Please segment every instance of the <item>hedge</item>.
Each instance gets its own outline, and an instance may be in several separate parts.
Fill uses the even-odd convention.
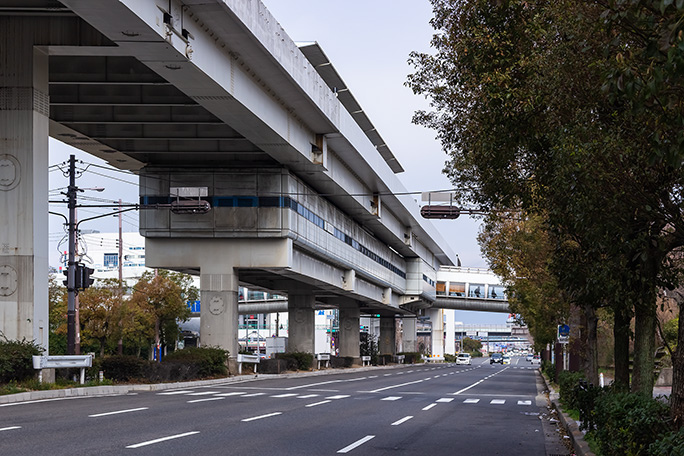
[[[43,349],[34,343],[25,340],[19,341],[5,339],[0,339],[0,383],[7,383],[11,381],[21,381],[34,376],[36,371],[34,370],[32,362],[32,356],[41,354]]]
[[[311,370],[313,363],[313,356],[311,353],[297,352],[288,352],[286,353],[277,353],[275,358],[289,361],[288,362],[288,370]]]

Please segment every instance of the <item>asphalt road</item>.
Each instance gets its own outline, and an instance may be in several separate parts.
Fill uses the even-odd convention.
[[[0,405],[0,455],[235,455],[314,455],[337,454],[382,455],[546,455],[544,430],[539,415],[546,411],[546,401],[537,388],[538,372],[522,358],[514,358],[511,365],[490,365],[488,359],[474,359],[472,367],[447,364],[425,365],[309,377],[277,378],[253,378],[240,382],[184,389],[104,397],[88,397],[18,403]]]

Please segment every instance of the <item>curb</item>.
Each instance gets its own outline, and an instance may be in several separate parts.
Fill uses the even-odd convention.
[[[406,364],[375,366],[352,368],[330,369],[281,374],[251,374],[214,379],[170,383],[114,385],[71,388],[25,392],[0,396],[0,407],[8,406],[31,401],[41,401],[68,398],[124,395],[134,392],[145,392],[206,386],[229,383],[237,383],[258,378],[262,379],[281,378],[310,377],[329,375],[340,373],[359,372],[381,369],[391,369],[410,366]]]
[[[558,394],[552,387],[546,376],[541,372],[541,376],[549,392],[549,398],[553,407],[556,411],[560,421],[572,441],[573,447],[577,456],[596,456],[590,449],[588,444],[584,439],[584,434],[580,431],[578,423],[562,410],[558,400]]]

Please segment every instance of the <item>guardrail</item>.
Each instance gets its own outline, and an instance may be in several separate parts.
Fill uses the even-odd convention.
[[[50,368],[80,368],[80,384],[85,384],[85,368],[92,367],[92,355],[88,354],[89,355],[55,355],[51,356],[47,355],[43,355],[39,356],[35,355],[32,358],[34,369],[40,370]],[[39,379],[42,383],[42,371],[39,374]]]
[[[321,362],[325,360],[325,368],[329,367],[329,362],[332,356],[328,353],[321,353],[316,355],[318,366],[319,371],[321,368]]]
[[[260,357],[257,355],[248,355],[238,354],[237,358],[238,366],[238,373],[242,375],[242,364],[245,363],[260,364]],[[255,364],[254,369],[254,373],[257,373],[257,367]]]

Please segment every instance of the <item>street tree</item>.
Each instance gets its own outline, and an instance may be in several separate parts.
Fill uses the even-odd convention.
[[[145,272],[134,288],[130,301],[129,313],[138,324],[144,325],[145,321],[136,317],[149,316],[147,322],[151,324],[144,333],[148,335],[150,341],[156,345],[160,344],[167,345],[175,343],[180,337],[179,321],[186,321],[190,315],[190,310],[187,305],[187,301],[194,301],[198,295],[196,288],[192,286],[192,280],[190,276],[165,270],[160,270],[155,272]]]
[[[122,332],[121,319],[122,309],[125,297],[118,281],[114,279],[97,280],[94,285],[79,293],[79,305],[81,345],[96,345],[101,357],[104,356],[106,351],[112,351],[120,337]]]
[[[430,98],[432,111],[416,113],[415,122],[434,129],[451,159],[445,170],[458,189],[457,196],[462,205],[477,205],[489,211],[521,209],[531,214],[543,214],[548,231],[555,237],[554,261],[564,257],[578,260],[557,275],[564,292],[592,318],[596,306],[609,304],[615,313],[615,324],[624,330],[633,310],[636,320],[634,390],[649,394],[652,389],[653,347],[655,332],[655,298],[658,286],[677,275],[667,273],[667,253],[678,247],[674,230],[653,214],[655,207],[678,206],[678,192],[671,196],[674,174],[665,166],[653,166],[646,127],[652,114],[646,110],[633,111],[605,92],[606,75],[611,72],[613,56],[604,52],[614,37],[606,32],[605,7],[598,2],[540,1],[433,0],[435,16],[432,22],[437,32],[433,39],[434,55],[414,53],[410,58],[417,70],[407,81],[414,91]],[[624,372],[625,341],[616,337],[616,371]],[[597,288],[596,277],[609,281]],[[669,212],[670,225],[680,223]]]

